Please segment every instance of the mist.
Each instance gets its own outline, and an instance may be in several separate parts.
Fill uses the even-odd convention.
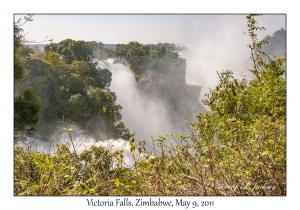
[[[85,135],[78,136],[74,135],[72,138],[76,153],[80,154],[86,150],[90,149],[92,146],[101,147],[105,148],[111,153],[118,151],[123,151],[124,158],[123,159],[123,163],[125,167],[132,167],[135,160],[137,161],[143,158],[145,154],[135,151],[131,153],[130,148],[129,141],[122,139],[110,139],[102,141],[95,141],[95,139]],[[63,144],[69,144],[70,151],[73,152],[74,150],[68,134],[67,133],[63,133],[56,138],[49,142],[42,141],[34,138],[28,137],[25,144],[18,142],[18,145],[26,149],[30,149],[31,151],[38,152],[44,154],[54,154],[55,150],[55,143],[59,142]]]
[[[129,67],[122,64],[113,64],[113,59],[107,59],[109,60],[100,62],[100,68],[108,68],[112,73],[112,81],[110,87],[112,91],[116,93],[117,97],[116,103],[120,104],[123,108],[121,112],[122,114],[122,120],[132,133],[135,132],[135,139],[139,140],[144,139],[149,139],[151,135],[156,136],[160,135],[165,137],[167,133],[178,131],[178,128],[174,127],[174,123],[171,123],[169,113],[166,106],[162,101],[157,98],[153,97],[148,97],[138,88],[137,83],[134,77],[132,72]]]
[[[217,74],[225,70],[231,70],[236,78],[240,78],[243,76],[252,76],[248,70],[253,67],[250,57],[250,51],[247,45],[251,41],[248,35],[243,33],[247,31],[246,17],[237,16],[223,16],[207,17],[210,21],[206,23],[205,19],[200,22],[197,15],[190,23],[190,28],[186,27],[180,42],[189,49],[183,52],[179,52],[179,55],[186,60],[186,76],[185,80],[186,84],[201,86],[201,91],[199,95],[199,102],[207,97],[204,95],[209,93],[209,88],[213,89],[219,84],[219,78]],[[101,67],[107,67],[112,73],[112,77],[111,90],[115,92],[117,96],[117,103],[123,107],[122,114],[122,119],[131,132],[136,132],[137,139],[149,138],[150,135],[159,135],[166,136],[167,133],[179,133],[186,134],[185,129],[180,129],[174,122],[170,122],[170,113],[167,106],[158,98],[149,98],[138,89],[137,84],[132,73],[128,67],[121,64],[114,64],[111,60]],[[189,111],[193,114],[193,109]]]
[[[199,22],[196,18],[193,21],[193,26],[185,35],[182,40],[183,45],[188,46],[188,51],[180,55],[186,59],[187,64],[186,75],[186,83],[196,85],[202,86],[200,97],[200,101],[206,99],[205,94],[209,93],[209,88],[213,89],[219,84],[219,78],[217,74],[225,70],[231,70],[236,78],[241,78],[241,73],[245,76],[251,76],[250,72],[246,69],[252,69],[253,65],[250,59],[250,49],[246,46],[251,42],[250,38],[247,34],[243,34],[249,29],[247,28],[246,17],[237,15],[233,16],[220,15],[213,18],[209,17],[210,22],[203,21]]]

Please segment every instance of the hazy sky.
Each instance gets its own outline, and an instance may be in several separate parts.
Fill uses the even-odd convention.
[[[33,21],[23,25],[24,32],[28,33],[26,37],[31,40],[42,41],[47,37],[52,39],[56,43],[68,38],[76,40],[94,41],[101,42],[108,44],[127,43],[131,41],[137,41],[144,44],[164,42],[187,45],[193,45],[190,41],[201,38],[202,34],[210,34],[213,36],[221,34],[221,29],[225,27],[238,27],[241,34],[247,30],[245,15],[192,15],[188,14],[184,15],[122,15],[84,15],[80,14],[70,15],[60,15],[54,14],[50,15],[40,14],[33,15]],[[272,35],[273,32],[281,28],[285,28],[285,15],[265,15],[257,19],[260,26],[264,26],[268,29],[259,35],[263,38],[267,34]],[[23,15],[15,15],[15,20],[25,17]]]

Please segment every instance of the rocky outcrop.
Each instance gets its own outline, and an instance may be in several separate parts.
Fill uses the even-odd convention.
[[[185,80],[186,72],[186,62],[184,59],[180,59],[180,62],[175,63],[167,62],[160,64],[160,68],[153,71],[149,70],[145,75],[141,76],[138,80],[138,87],[149,97],[154,97],[164,102],[169,111],[170,118],[175,122],[180,125],[185,122],[185,120],[194,120],[194,111],[199,112],[204,112],[206,111],[199,101],[201,86],[194,85],[190,85],[186,84]]]

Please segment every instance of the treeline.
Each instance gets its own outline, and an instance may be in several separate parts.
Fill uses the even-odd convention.
[[[145,74],[147,70],[154,70],[158,72],[161,71],[160,64],[164,61],[169,60],[175,62],[180,62],[181,60],[179,57],[178,53],[173,50],[180,49],[185,49],[185,47],[180,48],[176,48],[175,44],[166,43],[162,44],[163,43],[145,45],[141,43],[133,41],[126,44],[116,44],[115,48],[109,49],[105,48],[103,43],[99,45],[95,52],[96,57],[100,60],[110,58],[116,58],[115,63],[125,63],[123,64],[129,63],[130,69],[134,72],[136,77],[139,77],[139,75]]]
[[[44,50],[46,53],[51,51],[56,52],[64,56],[64,60],[68,65],[74,60],[85,60],[90,63],[89,58],[94,59],[93,62],[95,64],[100,60],[104,60],[110,58],[114,58],[116,63],[120,63],[129,64],[130,68],[135,74],[135,76],[139,78],[144,74],[147,74],[149,70],[158,73],[162,73],[167,66],[169,66],[167,62],[177,63],[184,62],[184,59],[179,58],[177,51],[183,51],[188,49],[184,46],[180,47],[176,47],[176,45],[171,43],[162,43],[145,45],[141,43],[137,42],[130,42],[127,44],[109,44],[107,46],[101,42],[91,42],[77,41],[78,43],[81,42],[82,45],[86,45],[83,48],[78,45],[77,53],[74,51],[77,46],[73,46],[73,55],[67,47],[70,41],[76,42],[74,40],[68,39],[62,41],[58,44],[54,43],[48,44],[50,45],[45,45]],[[36,46],[31,46],[31,48],[27,46],[27,49],[34,49],[35,52],[39,52],[39,48]],[[80,57],[81,56],[86,56],[86,58]],[[28,51],[28,53],[32,53],[32,51]]]
[[[188,49],[184,46],[178,47],[174,44],[172,43],[159,43],[157,44],[143,44],[145,45],[149,45],[151,51],[152,50],[156,50],[156,49],[164,46],[165,47],[171,49],[169,50],[178,51],[183,51]],[[114,50],[115,49],[117,44],[105,44],[101,43],[105,49],[110,49]]]
[[[95,139],[120,138],[125,138],[130,133],[121,120],[121,111],[122,107],[116,103],[116,94],[109,89],[112,73],[107,69],[102,69],[98,68],[94,58],[94,49],[98,44],[94,42],[75,41],[70,39],[64,40],[59,43],[52,43],[44,47],[44,52],[38,52],[23,44],[26,42],[17,38],[21,36],[21,28],[15,23],[15,112],[14,116],[15,126],[15,140],[30,135],[45,140],[49,139],[55,132],[61,130],[65,127],[65,123],[69,125],[75,123],[81,127],[81,129],[86,129],[86,134],[92,134]],[[30,100],[36,104],[25,105]],[[23,96],[22,94],[23,89],[27,89]],[[62,121],[63,115],[66,122]]]
[[[170,67],[170,63],[176,63],[185,62],[185,60],[180,58],[177,52],[173,52],[173,50],[165,46],[142,45],[141,43],[135,42],[131,42],[126,45],[122,44],[117,45],[115,51],[116,58],[116,62],[122,61],[122,59],[126,59],[131,69],[135,75],[137,79],[144,77],[151,77],[154,72],[158,76],[162,76],[167,73],[166,68]],[[185,69],[181,70],[185,72]]]

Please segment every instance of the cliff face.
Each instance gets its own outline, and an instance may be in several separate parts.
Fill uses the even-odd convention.
[[[190,85],[186,84],[185,78],[186,76],[186,60],[180,57],[178,53],[174,51],[174,45],[168,43],[155,45],[146,45],[136,42],[131,42],[126,45],[122,44],[116,45],[115,54],[116,59],[113,63],[123,63],[122,60],[126,60],[136,80],[139,90],[148,98],[156,99],[159,103],[163,103],[164,107],[168,110],[169,119],[176,125],[182,126],[182,122],[186,127],[185,120],[194,120],[194,110],[198,113],[206,111],[204,107],[200,104],[199,99],[201,88],[200,86]],[[184,47],[182,50],[186,50]]]
[[[204,112],[206,111],[199,101],[199,99],[201,88],[200,86],[186,84],[185,80],[186,72],[186,62],[184,59],[180,59],[179,62],[167,62],[161,63],[159,68],[154,71],[149,70],[144,76],[138,79],[138,87],[149,97],[155,97],[164,102],[169,111],[170,119],[178,125],[181,126],[185,123],[185,120],[194,120],[194,111],[199,112]]]
[[[272,55],[274,55],[278,58],[285,58],[286,56],[286,32],[282,27],[281,30],[279,30],[273,33],[273,36],[267,36],[263,39],[269,39],[267,44],[262,45],[262,51],[266,53],[268,55],[272,57]],[[265,57],[263,56],[262,56],[263,58]]]

